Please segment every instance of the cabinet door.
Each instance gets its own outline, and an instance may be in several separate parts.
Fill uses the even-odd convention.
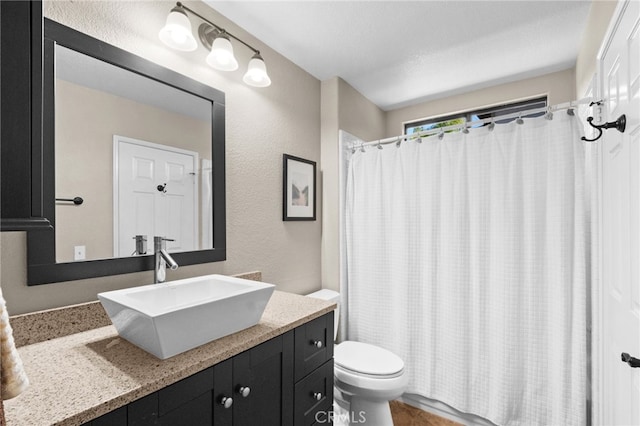
[[[19,230],[46,229],[51,225],[42,218],[42,205],[41,201],[42,185],[41,179],[42,129],[40,123],[42,119],[42,4],[41,0],[23,1],[11,1],[1,0],[0,5],[0,57],[4,58],[0,74],[0,85],[2,93],[0,100],[0,167],[2,171],[2,178],[0,182],[0,230],[15,231]]]
[[[158,401],[158,392],[154,392],[129,404],[126,408],[127,408],[128,421],[127,426],[143,426],[156,425],[158,421],[159,404]]]
[[[131,403],[127,406],[128,426],[172,425],[191,426],[203,426],[212,424],[212,399],[213,377],[213,366],[144,397]]]
[[[217,426],[221,426],[232,425],[233,419],[233,405],[237,399],[233,392],[233,359],[229,359],[214,366],[213,417],[214,415],[213,423]]]
[[[281,336],[268,341],[233,358],[233,422],[234,426],[278,426],[293,425],[293,332],[289,332]]]
[[[214,382],[214,369],[211,367],[158,391],[158,424],[163,425],[202,426],[212,424],[212,394]]]
[[[178,408],[158,418],[157,426],[203,426],[212,425],[212,400],[211,393],[208,392],[182,405]]]
[[[108,413],[89,422],[85,424],[91,426],[127,426],[127,407],[125,406],[117,409]]]
[[[158,391],[159,417],[165,416],[171,412],[179,409],[204,394],[210,394],[214,384],[214,368],[210,367],[191,376],[181,380]]]

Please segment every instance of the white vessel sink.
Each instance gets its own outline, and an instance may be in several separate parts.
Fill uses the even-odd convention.
[[[98,297],[121,337],[161,359],[165,359],[214,340],[250,327],[258,323],[275,286],[270,284],[220,275],[205,276],[100,293]]]

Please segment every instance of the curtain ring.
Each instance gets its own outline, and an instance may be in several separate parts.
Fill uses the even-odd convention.
[[[522,118],[522,114],[520,113],[516,121],[516,123],[520,125],[524,124],[524,120]]]

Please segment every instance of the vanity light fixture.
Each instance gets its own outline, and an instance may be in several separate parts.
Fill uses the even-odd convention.
[[[191,23],[190,22],[183,7],[179,5],[173,8],[167,17],[166,23],[159,33],[160,40],[168,46],[174,49],[184,51],[194,51],[197,47],[197,43],[192,33]]]
[[[235,71],[239,66],[233,52],[233,47],[227,34],[223,32],[217,35],[213,41],[210,52],[206,59],[207,64],[216,69],[224,71]]]
[[[270,85],[271,81],[267,73],[266,68],[264,61],[259,52],[256,52],[250,60],[248,65],[248,69],[243,78],[243,80],[246,84],[257,87],[266,87]]]
[[[159,37],[162,42],[174,49],[184,51],[194,51],[197,47],[197,43],[193,35],[191,25],[187,13],[188,12],[204,21],[198,28],[198,35],[201,42],[210,52],[206,58],[207,64],[215,69],[225,71],[235,71],[238,67],[238,63],[235,57],[230,39],[234,39],[250,49],[254,53],[249,62],[247,71],[242,80],[250,86],[259,87],[266,87],[270,85],[271,81],[267,73],[266,66],[260,52],[242,40],[185,6],[178,1],[167,17],[166,25],[160,30]]]

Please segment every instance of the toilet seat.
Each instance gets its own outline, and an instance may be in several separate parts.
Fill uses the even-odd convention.
[[[384,379],[388,379],[401,376],[404,372],[404,363],[401,358],[389,351],[374,345],[360,342],[346,341],[335,346],[334,351],[334,362],[336,367],[351,374],[373,378]]]
[[[334,346],[334,383],[337,390],[335,398],[349,400],[355,397],[371,401],[376,401],[381,403],[400,397],[408,384],[409,378],[404,369],[404,362],[398,356],[387,350],[376,346],[359,342],[347,341]]]

